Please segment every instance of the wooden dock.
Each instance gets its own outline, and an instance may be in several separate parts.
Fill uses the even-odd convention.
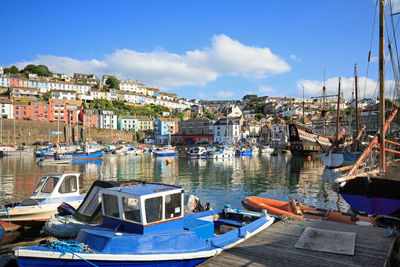
[[[384,228],[362,226],[345,224],[326,221],[301,221],[297,220],[288,222],[280,221],[276,222],[268,228],[233,248],[223,252],[219,255],[212,258],[200,265],[202,267],[213,266],[304,266],[385,266],[387,257],[393,242],[393,237],[388,237],[384,236]],[[356,232],[355,252],[352,256],[307,250],[294,247],[296,243],[306,226],[334,231],[349,232]]]

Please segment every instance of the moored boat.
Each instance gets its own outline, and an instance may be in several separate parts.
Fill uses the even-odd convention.
[[[207,152],[206,148],[202,147],[190,147],[187,153],[188,157],[193,158],[206,158],[207,154]]]
[[[183,188],[176,186],[157,184],[138,183],[130,186],[101,189],[103,223],[99,226],[81,229],[75,240],[70,242],[49,242],[45,244],[15,249],[12,254],[20,266],[48,265],[57,266],[92,264],[98,266],[126,266],[139,265],[176,266],[194,266],[238,244],[263,230],[273,223],[274,219],[265,213],[258,213],[234,210],[230,208],[193,213],[184,215],[183,203],[184,197]],[[72,253],[67,253],[69,244],[73,245],[77,244],[83,248]],[[65,250],[59,251],[60,247],[64,246]]]
[[[157,157],[175,156],[178,154],[175,148],[176,147],[168,146],[166,147],[160,148],[153,152],[153,155]]]
[[[346,213],[332,210],[328,209],[320,209],[313,207],[304,205],[300,205],[295,199],[291,198],[288,202],[254,196],[250,196],[243,199],[241,204],[247,209],[253,211],[258,211],[265,210],[269,213],[275,215],[292,217],[302,219],[309,218],[321,220],[327,220],[337,222],[352,224],[366,225],[377,226],[374,218],[368,216],[358,215],[350,213]]]
[[[222,159],[235,157],[235,151],[232,147],[228,146],[224,146],[217,148],[218,149],[208,151],[206,157],[212,159]]]
[[[31,226],[43,224],[46,221],[57,212],[57,207],[64,202],[68,202],[71,206],[76,207],[82,202],[84,195],[79,194],[79,173],[63,173],[61,174],[49,174],[42,177],[32,195],[27,199],[21,202],[13,203],[5,205],[5,209],[0,212],[0,225],[7,231],[16,229],[22,226]]]
[[[273,148],[268,145],[264,146],[261,148],[261,154],[268,154],[266,155],[271,154],[274,152],[274,148]]]

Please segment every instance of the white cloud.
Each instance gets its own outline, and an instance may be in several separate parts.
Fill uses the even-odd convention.
[[[268,47],[261,47],[247,46],[222,34],[213,36],[211,46],[198,50],[188,51],[183,54],[176,54],[158,49],[152,52],[142,52],[126,49],[117,50],[101,59],[82,60],[51,55],[38,55],[34,60],[15,63],[19,67],[23,67],[28,64],[43,64],[48,66],[51,71],[72,74],[76,72],[82,73],[109,74],[117,75],[118,78],[128,78],[140,80],[146,84],[163,88],[169,88],[188,85],[204,85],[208,82],[216,80],[219,76],[226,75],[260,78],[270,75],[284,73],[290,71],[290,66],[278,56],[272,53]]]
[[[290,54],[290,59],[293,61],[297,62],[301,62],[301,59],[296,56],[297,55],[292,54],[291,56]]]
[[[358,77],[358,83],[359,97],[376,97],[379,92],[379,84],[372,79],[364,77]],[[310,97],[315,96],[322,96],[322,90],[324,83],[323,81],[313,80],[299,80],[296,84],[299,91],[302,95],[303,86],[304,88],[305,95]],[[341,77],[341,91],[346,99],[351,99],[354,90],[355,84],[354,77],[347,78]],[[337,94],[338,89],[339,77],[334,77],[326,80],[325,84],[327,91],[327,95],[333,95]],[[385,83],[386,97],[393,97],[394,80],[386,80]]]
[[[276,90],[268,86],[265,86],[261,85],[260,87],[259,85],[258,91],[261,93],[268,94],[277,92],[276,91]]]
[[[218,91],[216,95],[220,98],[232,98],[235,94],[234,92],[230,91]]]

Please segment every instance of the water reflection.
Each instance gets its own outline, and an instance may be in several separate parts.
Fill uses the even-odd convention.
[[[33,156],[17,157],[11,157],[0,159],[0,199],[2,203],[9,202],[10,198],[20,200],[30,195],[42,175],[46,173],[57,173],[65,171],[76,171],[81,173],[81,187],[85,192],[95,179],[109,180],[124,180],[137,179],[154,182],[179,185],[185,187],[186,192],[194,193],[200,196],[202,202],[210,202],[214,208],[222,208],[227,202],[235,207],[241,208],[241,199],[246,196],[254,195],[286,200],[289,195],[298,198],[306,204],[315,206],[335,208],[338,204],[341,208],[346,208],[336,192],[333,174],[326,170],[318,156],[313,157],[309,160],[303,157],[293,157],[287,154],[280,154],[276,156],[259,156],[235,158],[220,160],[201,159],[195,160],[184,157],[157,158],[149,154],[141,155],[104,155],[103,160],[82,162],[76,164],[60,166],[46,166],[40,167],[36,164],[36,160]]]

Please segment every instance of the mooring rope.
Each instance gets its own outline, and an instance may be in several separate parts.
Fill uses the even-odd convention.
[[[47,245],[57,250],[63,255],[67,253],[70,253],[85,261],[91,265],[94,266],[98,267],[97,265],[80,256],[75,253],[84,252],[90,252],[94,253],[89,247],[89,246],[79,242],[72,240],[61,241],[57,241],[47,240]]]

